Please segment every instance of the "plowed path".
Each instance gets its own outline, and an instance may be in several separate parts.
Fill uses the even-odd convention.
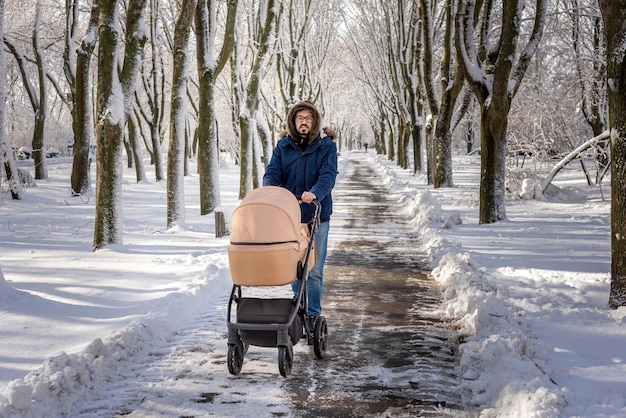
[[[335,188],[335,212],[331,221],[331,242],[334,230],[343,241],[332,243],[333,251],[329,254],[325,276],[324,314],[329,324],[329,346],[326,358],[320,361],[308,356],[303,362],[298,359],[293,375],[286,383],[299,416],[313,417],[328,416],[458,416],[464,414],[463,399],[455,372],[455,357],[458,344],[457,337],[448,324],[441,322],[437,313],[440,301],[435,284],[424,270],[423,254],[418,251],[419,245],[411,236],[411,228],[400,215],[398,196],[390,195],[379,174],[362,161],[355,159],[347,166],[349,170]]]
[[[458,343],[455,331],[438,317],[439,298],[436,286],[424,270],[423,254],[419,253],[420,244],[412,236],[412,229],[402,217],[398,197],[388,191],[379,175],[363,162],[355,158],[347,163],[334,192],[336,205],[331,225],[329,254],[325,279],[324,313],[329,323],[328,349],[324,359],[318,361],[304,339],[294,347],[295,358],[291,377],[283,378],[278,374],[277,349],[250,346],[240,375],[230,376],[226,366],[226,339],[225,308],[228,296],[225,291],[196,318],[176,333],[164,344],[129,362],[125,379],[97,388],[99,398],[75,416],[88,417],[310,417],[468,416],[455,367]]]

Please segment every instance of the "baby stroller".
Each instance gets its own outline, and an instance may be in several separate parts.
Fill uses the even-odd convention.
[[[251,191],[233,212],[231,240],[228,250],[233,286],[228,304],[227,320],[228,332],[228,344],[227,363],[229,372],[235,376],[241,371],[245,354],[249,345],[265,347],[278,347],[278,365],[280,374],[285,378],[291,373],[293,362],[293,346],[304,336],[312,347],[317,358],[322,359],[326,352],[327,326],[324,316],[319,316],[314,324],[310,324],[307,315],[308,300],[307,295],[307,283],[309,271],[315,263],[314,238],[320,215],[320,204],[316,199],[314,216],[309,224],[302,224],[298,199],[288,190],[280,187],[266,186]],[[273,298],[267,299],[241,296],[245,287],[264,286],[285,286],[295,281],[299,280],[299,289],[296,296],[288,298]],[[236,320],[232,315],[236,310]]]

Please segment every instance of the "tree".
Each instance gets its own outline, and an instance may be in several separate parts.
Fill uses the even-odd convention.
[[[254,150],[257,139],[257,125],[256,121],[261,95],[261,83],[269,65],[266,56],[270,50],[270,38],[275,29],[276,14],[275,0],[265,0],[259,3],[255,15],[250,18],[250,29],[251,37],[249,43],[252,53],[250,71],[246,77],[243,73],[242,56],[234,53],[236,83],[240,97],[238,106],[239,112],[238,119],[241,143],[240,152],[240,185],[239,196],[242,200],[258,181],[254,174]],[[235,51],[241,51],[238,47]]]
[[[122,155],[126,116],[125,111],[130,100],[129,96],[134,94],[134,81],[138,73],[140,60],[136,57],[142,53],[135,43],[142,42],[143,25],[138,23],[141,19],[145,0],[130,0],[126,18],[126,48],[122,73],[118,78],[118,66],[120,39],[118,8],[119,0],[101,0],[98,60],[97,112],[96,136],[97,140],[95,224],[93,249],[97,250],[111,244],[122,244],[122,222],[121,213],[123,165]]]
[[[276,59],[276,72],[281,105],[279,112],[282,128],[287,125],[285,118],[288,112],[289,108],[301,100],[308,100],[320,106],[323,93],[321,71],[330,49],[333,36],[324,23],[324,14],[328,15],[333,13],[328,6],[318,1],[307,0],[303,1],[286,0],[282,2],[278,16]]]
[[[585,120],[592,129],[594,137],[599,135],[606,130],[607,122],[607,101],[605,85],[605,67],[602,57],[603,53],[601,39],[601,17],[597,14],[595,1],[590,5],[585,6],[583,0],[571,0],[573,8],[571,15],[572,23],[572,44],[576,56],[575,65],[581,92],[581,99],[580,108]],[[600,168],[596,177],[596,184],[601,182],[601,175],[607,168],[609,164],[608,139],[599,143],[598,150],[598,160]]]
[[[220,204],[219,175],[219,157],[218,140],[215,119],[215,87],[216,79],[227,63],[234,45],[235,27],[237,19],[237,9],[238,1],[229,0],[227,4],[228,9],[224,34],[224,41],[216,60],[217,10],[217,0],[199,0],[195,15],[196,47],[199,87],[198,127],[197,131],[198,149],[197,159],[200,188],[200,214],[205,215],[215,210]]]
[[[496,10],[495,2],[479,0],[471,0],[460,3],[456,19],[456,40],[457,54],[462,63],[466,77],[480,105],[481,111],[481,169],[479,223],[484,224],[497,222],[506,218],[505,197],[505,187],[508,115],[512,100],[518,90],[524,75],[537,48],[544,28],[547,11],[548,0],[536,0],[534,10],[530,10],[529,4],[520,0],[503,1],[501,10]],[[479,36],[475,36],[476,22],[480,15],[481,20],[479,28]],[[525,22],[533,22],[526,35],[523,32]],[[501,11],[500,21],[496,22],[494,14]],[[518,44],[525,39],[527,43],[522,47]],[[478,46],[473,42],[478,38]],[[534,18],[528,18],[534,12]]]
[[[93,127],[91,118],[92,114],[91,87],[90,75],[91,71],[91,57],[97,41],[100,6],[100,0],[93,1],[87,30],[76,53],[75,65],[71,64],[75,61],[69,58],[75,53],[72,49],[74,42],[74,35],[78,12],[78,1],[68,1],[68,9],[74,11],[70,14],[74,17],[66,32],[66,66],[65,71],[72,93],[72,114],[74,138],[73,145],[73,162],[70,182],[73,195],[82,195],[90,189],[90,153],[91,139]],[[70,15],[68,10],[68,20]]]
[[[174,41],[173,79],[172,83],[170,129],[167,170],[167,228],[171,228],[177,225],[184,224],[184,171],[185,149],[185,134],[187,107],[187,84],[189,60],[188,55],[188,47],[190,35],[190,30],[197,4],[197,0],[183,0],[175,26]]]
[[[393,131],[393,116],[396,112],[394,94],[391,88],[392,83],[389,79],[387,60],[389,56],[386,52],[384,47],[386,36],[379,28],[384,26],[377,4],[363,0],[351,2],[352,7],[345,12],[344,23],[348,28],[346,35],[347,48],[357,68],[348,67],[356,78],[355,89],[358,84],[358,87],[363,93],[359,95],[358,103],[365,107],[375,139],[374,144],[376,151],[382,154],[387,154],[388,160],[393,160],[395,156],[394,136],[388,133]]]
[[[439,69],[440,85],[441,89],[438,95],[434,88],[432,64],[431,62],[434,58],[434,50],[433,39],[434,35],[433,20],[433,5],[430,0],[420,0],[421,15],[423,20],[424,40],[424,83],[434,126],[433,133],[433,183],[435,188],[453,186],[452,169],[452,125],[455,105],[464,85],[464,77],[463,68],[459,60],[454,59],[454,46],[453,42],[454,22],[454,0],[446,0],[443,5],[445,17],[444,35]]]
[[[5,103],[6,91],[4,81],[0,85],[0,158],[3,163],[2,165],[5,171],[13,199],[20,200],[23,196],[23,189],[19,178],[18,171],[14,156],[11,147],[6,141],[5,118]],[[4,33],[4,0],[0,0],[0,38]],[[0,50],[0,80],[4,80],[4,52]]]
[[[626,0],[600,0],[599,3],[604,23],[604,35],[606,47],[607,83],[608,88],[609,118],[611,137],[611,191],[612,195],[611,216],[611,279],[609,305],[614,308],[626,305],[626,221],[626,148],[626,25]]]
[[[386,70],[390,75],[391,96],[394,101],[395,111],[397,115],[398,133],[396,150],[397,162],[403,168],[409,168],[409,160],[408,149],[412,138],[413,140],[415,155],[415,171],[421,170],[422,132],[422,101],[417,80],[419,79],[419,52],[421,45],[422,35],[418,21],[419,16],[417,4],[411,1],[399,0],[395,3],[379,0],[384,19],[386,58],[384,62],[387,66]]]
[[[139,112],[150,128],[150,150],[152,157],[152,161],[155,167],[155,176],[157,181],[162,181],[165,177],[163,166],[161,146],[161,141],[164,122],[165,96],[164,92],[165,78],[164,72],[163,53],[161,46],[163,42],[159,38],[158,32],[159,10],[159,0],[150,0],[150,23],[149,27],[150,37],[150,49],[151,53],[150,62],[150,67],[145,69],[142,73],[142,82],[148,103],[149,113],[146,112],[136,95],[137,105]]]
[[[27,59],[15,42],[6,36],[3,37],[4,43],[15,57],[19,67],[23,83],[29,97],[34,114],[34,122],[32,140],[33,155],[35,167],[35,179],[44,179],[48,178],[46,157],[45,126],[47,111],[47,86],[46,73],[44,66],[43,52],[40,46],[39,33],[41,25],[41,0],[37,0],[35,7],[35,21],[31,39],[37,70],[38,90],[33,84],[30,76],[26,67]]]

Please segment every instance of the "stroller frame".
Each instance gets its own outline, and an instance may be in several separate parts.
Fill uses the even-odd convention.
[[[322,316],[318,316],[314,323],[310,322],[308,315],[308,295],[307,286],[309,270],[309,265],[314,247],[315,234],[320,221],[321,205],[317,199],[312,202],[315,207],[314,216],[307,226],[309,230],[309,238],[303,262],[298,261],[296,278],[299,282],[298,293],[291,299],[271,299],[247,298],[242,296],[245,285],[237,284],[233,285],[228,303],[227,313],[228,343],[227,363],[229,372],[234,375],[239,374],[242,368],[245,355],[250,345],[257,346],[278,348],[278,365],[280,374],[285,377],[292,373],[293,361],[293,345],[297,344],[298,340],[305,336],[309,345],[313,345],[315,355],[319,360],[324,357],[326,349],[327,328],[326,319]],[[270,314],[260,318],[255,318],[255,310]],[[250,308],[246,315],[239,310],[243,307]],[[237,319],[232,318],[235,305],[237,310]],[[285,315],[288,308],[289,314]]]

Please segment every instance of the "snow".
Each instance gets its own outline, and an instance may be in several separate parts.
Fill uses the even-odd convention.
[[[413,220],[414,230],[420,237],[444,299],[441,314],[453,320],[464,339],[460,352],[461,385],[471,389],[472,403],[483,417],[508,416],[554,417],[559,416],[609,417],[626,416],[626,353],[622,345],[626,337],[626,308],[610,309],[608,303],[610,277],[610,202],[602,200],[599,188],[587,187],[585,178],[576,165],[565,167],[554,180],[561,192],[543,200],[523,199],[507,201],[507,220],[491,225],[478,225],[478,184],[480,163],[479,156],[454,157],[454,188],[434,189],[426,185],[424,177],[398,168],[394,163],[359,150],[359,158],[367,158],[399,197],[399,204]],[[125,379],[125,370],[149,348],[171,338],[173,332],[190,323],[201,309],[214,305],[212,321],[225,325],[225,304],[231,285],[226,250],[228,237],[214,238],[214,216],[199,216],[198,180],[196,175],[186,176],[186,226],[166,230],[166,192],[164,182],[135,182],[133,169],[125,169],[123,208],[124,244],[92,252],[94,197],[69,197],[69,159],[59,158],[49,164],[49,178],[26,190],[24,200],[14,202],[6,193],[0,209],[0,319],[3,328],[0,349],[0,417],[70,416],[99,397],[102,383]],[[220,170],[223,208],[237,206],[239,169],[231,163]],[[250,382],[258,399],[281,396],[273,379]],[[164,377],[168,392],[177,389],[187,381]],[[225,339],[212,343],[226,351]],[[181,415],[171,403],[171,415]]]

